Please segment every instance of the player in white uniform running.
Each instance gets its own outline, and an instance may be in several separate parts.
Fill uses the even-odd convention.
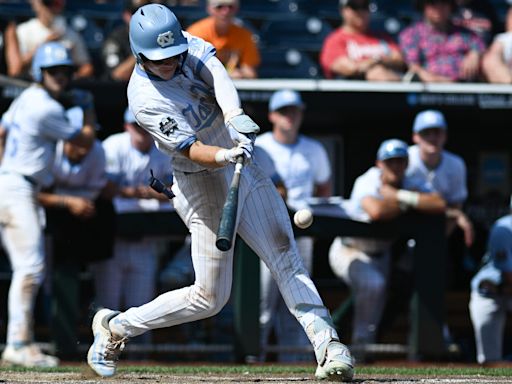
[[[279,90],[272,95],[269,102],[269,119],[272,124],[272,131],[257,136],[255,144],[267,152],[273,160],[278,175],[284,183],[287,195],[286,200],[288,206],[293,210],[307,208],[307,198],[314,196],[328,197],[331,193],[331,185],[330,181],[331,171],[330,163],[325,149],[320,142],[299,133],[305,106],[298,92],[291,90]],[[283,300],[268,268],[261,261],[260,308],[260,341],[262,348],[261,358],[265,359],[269,336],[273,328],[278,345],[287,346],[306,347],[309,342],[303,330],[297,322],[292,320],[292,316]],[[298,252],[302,259],[307,270],[311,273],[313,260],[313,238],[308,236],[300,236],[296,238]],[[278,361],[294,361],[304,359],[302,354],[280,352]]]
[[[196,279],[193,285],[165,293],[148,303],[121,313],[106,309],[100,310],[93,319],[94,342],[88,352],[88,363],[95,372],[102,376],[115,375],[117,358],[127,340],[148,330],[199,320],[217,314],[228,300],[231,290],[233,262],[233,250],[222,252],[216,248],[215,243],[221,212],[234,171],[234,163],[239,156],[244,156],[247,164],[241,175],[237,224],[237,232],[271,269],[287,305],[304,328],[314,348],[318,363],[316,376],[321,379],[351,380],[353,373],[352,359],[347,347],[340,342],[327,309],[324,305],[297,252],[289,217],[285,204],[268,177],[257,166],[249,164],[254,142],[250,139],[260,129],[243,111],[234,84],[215,54],[213,46],[184,32],[174,14],[163,5],[150,4],[139,8],[132,17],[130,25],[130,42],[138,63],[132,75],[128,88],[129,105],[140,125],[150,132],[160,149],[171,156],[174,170],[174,207],[191,232],[192,254]]]
[[[12,103],[7,111],[2,117],[1,125],[7,128],[7,139],[0,169],[0,223],[3,242],[9,257],[13,272],[8,301],[7,345],[2,355],[4,363],[26,366],[40,366],[49,367],[58,365],[58,360],[51,356],[43,354],[34,342],[33,333],[33,312],[35,299],[44,276],[45,260],[42,231],[38,211],[37,193],[41,187],[51,184],[52,180],[51,171],[57,140],[69,140],[80,145],[90,145],[95,136],[94,132],[95,118],[91,96],[72,99],[83,107],[85,115],[83,128],[79,129],[73,128],[66,117],[64,107],[61,102],[72,77],[74,66],[68,51],[60,43],[53,42],[42,45],[36,52],[32,66],[33,75],[36,83],[24,91]],[[70,100],[66,96],[66,104]]]
[[[413,126],[413,141],[415,145],[409,147],[409,164],[406,175],[423,178],[431,188],[439,193],[447,203],[448,233],[451,233],[456,224],[463,230],[466,246],[471,246],[474,238],[473,227],[470,221],[462,211],[462,207],[468,195],[466,181],[466,167],[463,159],[459,156],[444,149],[447,137],[447,124],[443,114],[436,110],[426,110],[417,114]]]
[[[512,213],[497,220],[494,224],[489,234],[487,252],[483,259],[484,264],[471,281],[471,297],[469,305],[471,320],[474,328],[477,356],[477,361],[481,364],[503,360],[503,343],[505,335],[505,327],[508,313],[512,312]]]
[[[93,266],[97,305],[101,307],[118,308],[128,308],[141,305],[149,301],[155,296],[156,288],[156,276],[158,264],[158,242],[149,237],[143,237],[132,239],[117,237],[114,246],[114,254],[112,258],[99,262]],[[103,145],[107,160],[107,173],[110,180],[116,187],[117,193],[113,200],[120,199],[167,199],[164,195],[156,192],[148,184],[148,179],[151,171],[167,185],[172,184],[172,170],[169,157],[164,154],[157,149],[151,136],[147,131],[138,126],[132,113],[127,109],[124,115],[124,122],[125,132],[113,134],[104,140]]]
[[[376,165],[357,178],[354,184],[350,198],[351,204],[350,214],[356,219],[373,221],[390,220],[410,209],[426,213],[442,213],[445,207],[445,202],[437,193],[433,193],[423,180],[405,175],[408,161],[408,147],[405,142],[395,139],[383,141],[377,152]],[[352,340],[353,346],[376,343],[376,335],[386,301],[386,290],[390,264],[390,250],[393,240],[368,238],[337,237],[331,246],[329,253],[329,262],[333,272],[351,287],[354,297],[354,311]]]

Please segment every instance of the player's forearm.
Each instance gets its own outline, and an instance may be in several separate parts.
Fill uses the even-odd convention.
[[[43,207],[50,208],[56,208],[67,209],[68,200],[66,196],[52,193],[44,192],[39,192],[37,196],[38,201]]]
[[[441,213],[445,212],[446,207],[446,203],[444,199],[438,194],[434,193],[419,193],[419,200],[416,209],[421,212],[428,213],[436,214],[437,213]]]
[[[372,197],[365,197],[361,203],[362,207],[368,215],[371,221],[389,220],[394,218],[401,214],[402,210],[400,208],[397,201],[389,199],[379,199]]]
[[[225,165],[220,163],[216,160],[216,155],[222,148],[215,146],[206,145],[199,141],[196,141],[187,149],[182,152],[187,157],[192,161],[209,168],[217,168]]]

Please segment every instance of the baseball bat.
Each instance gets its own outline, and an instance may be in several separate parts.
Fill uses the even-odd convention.
[[[167,187],[166,188],[165,184],[155,177],[154,176],[152,169],[150,169],[150,177],[148,181],[150,187],[157,192],[164,194],[169,200],[172,200],[175,196],[173,192]]]
[[[14,86],[22,88],[28,88],[32,83],[28,81],[16,78],[11,77],[1,74],[0,75],[0,86]]]
[[[222,251],[228,251],[232,246],[237,216],[238,204],[238,196],[241,171],[243,167],[243,158],[241,155],[237,160],[232,181],[228,191],[227,197],[223,208],[216,240],[216,247]]]

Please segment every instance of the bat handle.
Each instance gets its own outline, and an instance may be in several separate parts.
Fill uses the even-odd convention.
[[[150,169],[150,177],[148,182],[150,187],[157,192],[164,194],[167,198],[171,200],[175,197],[174,193],[168,188],[164,185],[165,184],[155,177],[154,177],[152,169]]]
[[[243,167],[244,163],[244,156],[238,156],[236,160],[235,167],[235,173],[240,173]]]

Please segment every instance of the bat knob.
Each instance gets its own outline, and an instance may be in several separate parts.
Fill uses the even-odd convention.
[[[231,242],[229,239],[225,238],[218,238],[216,241],[216,245],[217,249],[218,249],[225,252],[226,251],[228,251],[231,247]]]

